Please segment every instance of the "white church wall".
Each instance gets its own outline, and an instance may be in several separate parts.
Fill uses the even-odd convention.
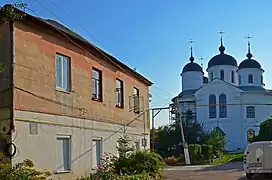
[[[272,94],[265,93],[251,92],[243,92],[242,95],[242,101],[241,103],[243,104],[242,109],[242,118],[244,126],[244,133],[246,136],[244,136],[243,141],[244,145],[246,145],[248,141],[247,139],[247,132],[249,129],[253,129],[255,131],[255,135],[257,135],[259,130],[258,125],[259,127],[260,123],[268,119],[268,117],[272,115],[272,105],[268,105],[272,103]],[[255,108],[255,118],[247,118],[246,110],[247,106],[254,106]]]
[[[240,69],[237,71],[241,78],[241,84],[240,82],[239,86],[260,86],[262,87],[263,85],[261,79],[261,77],[263,73],[263,71],[259,69],[253,68],[243,68],[245,69]],[[248,83],[248,76],[251,74],[253,77],[253,83]]]
[[[226,135],[226,144],[225,148],[230,151],[232,150],[236,150],[241,147],[240,143],[243,139],[242,140],[243,135],[242,134],[241,129],[243,129],[243,125],[241,120],[242,118],[241,116],[242,114],[240,102],[241,102],[241,90],[227,83],[217,79],[205,86],[195,93],[197,110],[196,116],[198,122],[203,123],[205,128],[210,131],[213,130],[217,125],[223,130]],[[217,113],[216,118],[209,118],[209,95],[214,94],[216,97],[216,103],[219,103],[219,94],[225,94],[227,98],[227,118],[219,118],[219,106],[217,106]]]
[[[220,79],[220,71],[223,70],[224,70],[224,81],[225,81],[234,85],[238,85],[238,75],[236,71],[237,69],[237,67],[228,65],[216,65],[218,66],[213,66],[208,69],[207,69],[210,82],[212,79],[212,77],[210,76],[214,76],[213,77],[213,79],[217,78]],[[231,78],[232,74],[232,70],[234,73],[234,83],[232,83],[232,78],[231,80],[232,76]],[[214,75],[210,75],[212,74],[211,73],[213,74]]]
[[[182,75],[182,91],[187,90],[193,89],[197,89],[201,87],[202,85],[203,87],[203,74],[202,72],[192,71],[187,71],[189,72],[184,72]]]

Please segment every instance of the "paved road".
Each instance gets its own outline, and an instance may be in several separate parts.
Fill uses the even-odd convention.
[[[242,163],[227,163],[229,164],[225,164],[216,166],[208,166],[210,165],[202,166],[179,166],[169,167],[165,168],[164,174],[165,176],[165,180],[217,180],[246,180],[245,175],[243,171],[243,168]],[[266,178],[256,177],[254,177],[254,180],[266,180]]]

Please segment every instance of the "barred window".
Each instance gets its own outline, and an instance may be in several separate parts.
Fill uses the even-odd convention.
[[[226,96],[225,94],[221,94],[219,97],[219,118],[226,118],[227,116],[227,103]]]
[[[216,118],[216,96],[214,95],[210,95],[209,98],[209,118]]]
[[[249,118],[255,118],[255,107],[253,106],[248,106],[246,109],[246,117]]]

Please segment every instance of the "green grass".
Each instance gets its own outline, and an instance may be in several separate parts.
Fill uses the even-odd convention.
[[[238,154],[224,154],[221,158],[217,159],[216,159],[212,162],[208,164],[212,165],[216,165],[230,162],[239,162],[243,161],[243,158],[244,154],[242,153]]]

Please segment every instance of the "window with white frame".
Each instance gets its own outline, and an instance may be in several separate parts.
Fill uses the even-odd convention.
[[[255,107],[253,106],[249,106],[247,107],[246,108],[246,117],[249,118],[255,118]]]
[[[56,57],[56,87],[67,91],[70,91],[70,58],[59,54],[57,54]]]
[[[124,92],[123,85],[123,81],[119,80],[121,79],[116,79],[116,107],[120,107],[120,108],[124,107]]]
[[[58,172],[63,172],[70,171],[71,169],[71,137],[69,136],[58,136],[57,139],[57,148],[56,150],[57,154],[56,158],[57,166],[56,168]]]
[[[216,109],[216,96],[214,95],[210,95],[209,98],[209,118],[216,118],[216,112],[217,114]]]
[[[102,151],[102,139],[98,138],[97,139],[93,139],[92,142],[92,162],[93,168],[96,168],[101,165]]]
[[[92,99],[95,100],[102,101],[102,71],[95,68],[93,68],[92,71]]]
[[[221,94],[219,97],[219,118],[226,118],[227,116],[227,103],[226,96],[225,94]]]

